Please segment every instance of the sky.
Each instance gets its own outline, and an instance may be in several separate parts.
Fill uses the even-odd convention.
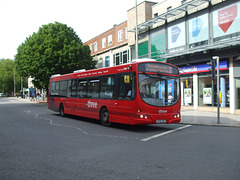
[[[127,11],[135,6],[135,0],[0,0],[0,59],[10,59],[14,60],[14,56],[17,54],[17,48],[30,36],[39,29],[42,25],[52,23],[56,21],[65,24],[73,29],[80,38],[83,43],[91,39],[112,28],[114,24],[119,24],[127,20]],[[137,0],[138,4],[144,0]],[[153,1],[154,2],[158,2],[157,0]]]

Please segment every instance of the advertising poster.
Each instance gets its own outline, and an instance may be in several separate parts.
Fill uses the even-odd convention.
[[[240,2],[233,4],[218,10],[213,11],[213,36],[214,38],[232,34],[235,33],[240,32],[239,23],[240,25]]]
[[[168,28],[168,46],[169,46],[168,48],[170,49],[183,46],[185,45],[185,22],[181,22],[183,23],[180,23],[176,25],[172,26]]]
[[[209,33],[208,28],[208,14],[204,14],[204,15],[199,16],[189,20],[189,43],[191,44],[208,40]]]
[[[212,89],[210,88],[203,88],[203,104],[212,104]]]
[[[192,95],[191,88],[185,88],[184,91],[184,93],[185,105],[193,103],[192,102]]]

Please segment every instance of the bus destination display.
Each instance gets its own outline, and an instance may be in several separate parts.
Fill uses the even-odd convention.
[[[140,64],[139,67],[139,71],[143,71],[150,72],[159,73],[174,74],[178,75],[178,71],[177,68],[176,68],[172,66],[170,66],[166,64],[150,63],[143,63],[145,64]]]

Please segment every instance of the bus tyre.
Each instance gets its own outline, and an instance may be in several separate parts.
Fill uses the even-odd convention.
[[[109,122],[109,113],[107,108],[103,108],[101,111],[100,115],[100,119],[101,123],[103,126],[107,126],[107,127],[111,126],[111,122]]]
[[[65,116],[64,109],[64,107],[62,103],[59,108],[60,116],[63,117]]]

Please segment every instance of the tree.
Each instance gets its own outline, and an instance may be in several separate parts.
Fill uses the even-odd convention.
[[[14,61],[9,59],[3,59],[1,60],[0,61],[0,91],[1,93],[5,93],[10,94],[12,91],[13,93],[14,85]]]
[[[25,78],[21,78],[15,69],[15,64],[13,60],[9,59],[0,59],[0,93],[3,93],[7,95],[11,95],[14,90],[14,78],[15,80],[15,92],[19,94],[22,90],[21,87],[27,87],[27,79]],[[14,77],[15,75],[15,79]]]
[[[43,88],[48,89],[49,79],[53,74],[63,74],[70,73],[78,69],[91,69],[95,68],[96,62],[91,59],[90,50],[88,46],[84,46],[80,39],[73,29],[64,24],[57,22],[53,23],[40,27],[37,33],[34,33],[28,38],[18,47],[17,52],[15,59],[17,71],[24,76],[32,76],[34,79],[34,85],[39,88]]]

